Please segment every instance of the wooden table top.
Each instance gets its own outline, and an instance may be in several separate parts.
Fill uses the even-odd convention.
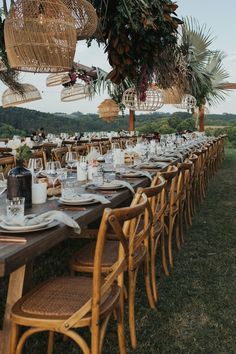
[[[53,228],[47,230],[21,234],[6,234],[0,233],[0,236],[6,235],[11,236],[22,236],[27,239],[27,243],[13,243],[0,241],[0,277],[7,275],[21,266],[32,260],[39,255],[45,252],[57,244],[68,238],[73,232],[73,230],[67,226],[61,224]],[[33,205],[32,208],[26,210],[26,214],[39,214],[51,210],[61,210],[65,212],[78,222],[81,228],[85,228],[89,224],[102,216],[103,211],[106,207],[113,208],[120,206],[132,199],[132,194],[129,189],[125,188],[119,190],[102,192],[110,201],[110,204],[103,205],[99,203],[84,207],[72,207],[60,206],[57,200],[48,200],[46,203],[38,205]],[[150,184],[150,180],[146,177],[140,178],[130,178],[126,179],[132,186],[135,190],[139,187],[145,187]],[[6,212],[6,206],[5,202],[6,196],[6,191],[0,198],[0,215],[4,215]],[[154,174],[159,170],[155,170]],[[97,192],[101,195],[101,191]],[[94,191],[87,191],[90,193]],[[163,170],[167,168],[162,168]]]

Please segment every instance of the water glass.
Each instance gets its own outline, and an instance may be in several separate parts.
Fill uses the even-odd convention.
[[[11,218],[16,217],[24,217],[24,213],[25,199],[24,197],[15,197],[11,199],[6,199],[7,211],[7,217]]]
[[[92,183],[96,185],[97,186],[102,186],[104,182],[104,174],[102,170],[97,169],[92,175]]]
[[[65,180],[61,181],[61,193],[62,199],[73,200],[78,194],[78,189],[79,187],[76,179],[67,179],[69,180]]]

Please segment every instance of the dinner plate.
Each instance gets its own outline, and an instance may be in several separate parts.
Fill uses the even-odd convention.
[[[4,222],[4,221],[0,223],[0,228],[10,231],[28,231],[28,230],[32,231],[32,230],[44,228],[46,226],[53,221],[51,220],[53,219],[46,219],[46,220],[40,223],[39,223],[32,225],[26,225],[22,226],[16,225],[10,225]]]
[[[8,234],[12,234],[12,233],[16,234],[29,233],[33,232],[42,231],[52,228],[59,225],[61,223],[58,221],[52,221],[52,222],[43,227],[32,229],[19,229],[12,231],[14,230],[7,230],[0,227],[0,233]]]
[[[119,176],[126,178],[133,178],[140,177],[144,177],[141,173],[137,172],[133,171],[135,172],[129,171],[131,172],[123,173]]]
[[[66,205],[73,206],[88,205],[98,203],[98,201],[94,199],[89,199],[91,200],[84,201],[81,199],[80,201],[64,200],[60,198],[59,200],[58,200],[60,204]]]
[[[100,186],[94,185],[96,189],[107,190],[111,190],[124,188],[124,186],[122,185],[116,184],[118,185],[111,183],[104,183],[104,184]]]
[[[69,199],[61,197],[60,200],[60,201],[67,202],[89,202],[93,200],[94,200],[93,196],[92,196],[89,194],[82,194],[78,195],[72,199]]]

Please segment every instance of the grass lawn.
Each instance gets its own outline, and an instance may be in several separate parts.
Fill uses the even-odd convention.
[[[136,312],[138,343],[138,347],[136,351],[131,350],[128,337],[128,325],[126,329],[128,353],[170,354],[183,353],[225,354],[236,353],[236,348],[234,340],[236,336],[235,310],[236,300],[235,272],[236,220],[236,150],[226,150],[226,156],[222,167],[209,185],[206,198],[199,208],[192,225],[185,235],[185,243],[181,251],[174,253],[174,263],[175,267],[172,276],[166,278],[162,273],[158,279],[159,287],[159,302],[156,310],[151,310],[148,306],[141,276],[138,282],[137,291]],[[35,269],[35,282],[43,280],[56,274],[62,274],[68,272],[68,260],[76,246],[76,241],[67,241],[36,260]],[[114,324],[111,322],[108,328],[103,354],[115,354],[119,352]],[[36,335],[30,340],[24,353],[37,354],[46,353],[46,337],[42,335]],[[79,349],[71,342],[63,343],[60,336],[58,336],[55,350],[57,354],[67,354],[80,353]],[[0,299],[3,303],[6,291],[5,280],[0,280]],[[1,318],[3,311],[3,307],[0,303]]]

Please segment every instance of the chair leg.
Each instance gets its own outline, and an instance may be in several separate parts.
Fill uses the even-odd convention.
[[[126,343],[125,339],[124,322],[124,316],[122,307],[122,303],[121,305],[120,301],[116,309],[117,325],[117,331],[119,347],[120,354],[126,354]]]
[[[135,291],[136,283],[135,278],[136,280],[135,272],[139,271],[138,270],[137,268],[135,271],[129,271],[129,316],[129,325],[131,344],[132,348],[135,349],[137,348],[136,325],[135,327],[135,303],[134,305],[135,297]]]
[[[181,237],[180,232],[181,234],[180,229],[180,210],[179,213],[176,218],[176,228],[175,232],[176,238],[176,245],[178,249],[179,251],[180,249],[180,239]]]
[[[152,236],[151,241],[151,256],[150,254],[151,260],[150,259],[151,269],[151,283],[153,295],[154,301],[156,304],[158,300],[158,290],[156,282],[156,251],[155,242],[154,238]],[[157,242],[159,241],[157,240],[155,241]]]
[[[11,337],[11,341],[10,352],[11,354],[15,354],[15,352],[18,340],[19,332],[19,326],[15,323],[12,324]]]
[[[165,242],[165,231],[163,230],[161,237],[161,249],[162,261],[162,265],[164,272],[165,275],[168,276],[169,276],[169,273],[167,263],[166,257]]]
[[[172,247],[172,239],[173,231],[174,221],[171,217],[169,221],[168,234],[168,255],[169,261],[171,268],[173,268],[173,264]]]
[[[151,288],[150,270],[150,263],[149,254],[149,250],[147,250],[147,251],[144,263],[144,276],[146,292],[148,300],[148,301],[150,308],[154,309],[155,307],[155,302],[153,297],[152,286]]]
[[[47,354],[53,354],[54,340],[54,333],[53,331],[49,331],[48,338],[48,347]]]

